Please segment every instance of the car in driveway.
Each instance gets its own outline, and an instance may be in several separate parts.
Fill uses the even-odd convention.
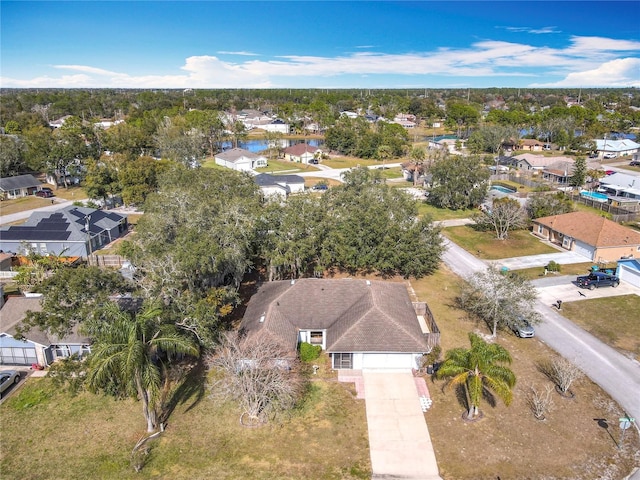
[[[577,277],[577,284],[579,287],[586,288],[592,290],[596,288],[607,286],[616,287],[620,284],[620,278],[614,275],[601,272],[593,272],[588,275],[582,276]]]
[[[36,196],[44,198],[49,198],[54,196],[54,195],[51,189],[47,188],[42,188],[42,189],[36,192],[35,195]]]
[[[640,166],[640,160],[633,160],[628,164],[631,166]]]
[[[15,384],[19,383],[20,379],[20,372],[13,370],[8,370],[0,372],[0,399],[4,395],[6,391],[10,389]]]
[[[535,336],[535,331],[533,327],[528,320],[522,317],[518,317],[510,326],[511,329],[515,335],[521,338],[531,338]]]
[[[604,153],[603,156],[604,159],[613,159],[617,157],[618,156],[614,153],[608,152],[610,153]]]

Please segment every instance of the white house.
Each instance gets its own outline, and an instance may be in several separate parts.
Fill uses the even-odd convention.
[[[640,144],[628,139],[618,140],[612,140],[604,138],[606,139],[599,139],[595,140],[598,157],[603,158],[604,156],[611,157],[616,157],[628,155],[632,155],[640,150]]]
[[[285,198],[290,194],[304,192],[304,178],[297,175],[272,175],[263,173],[255,176],[254,179],[258,186],[259,186],[265,197],[280,197]]]
[[[256,168],[265,167],[268,165],[267,158],[244,149],[238,148],[235,148],[221,152],[215,155],[214,159],[216,164],[222,166],[238,171],[245,171],[250,172]]]

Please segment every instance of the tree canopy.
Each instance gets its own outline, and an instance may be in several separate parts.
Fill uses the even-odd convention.
[[[436,160],[431,168],[432,180],[432,186],[429,192],[428,202],[440,208],[447,208],[455,210],[473,208],[481,204],[486,195],[488,189],[489,171],[478,156],[465,157],[454,155]]]

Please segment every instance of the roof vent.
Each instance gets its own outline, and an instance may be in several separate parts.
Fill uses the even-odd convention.
[[[259,318],[259,322],[262,323],[264,322],[265,318],[265,313],[263,313]]]
[[[290,283],[292,284],[290,285],[294,285],[295,283],[295,279],[292,279]]]
[[[369,286],[371,285],[371,281],[370,280],[366,280],[366,285]]]

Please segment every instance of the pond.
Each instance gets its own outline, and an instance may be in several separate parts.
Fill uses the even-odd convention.
[[[239,142],[239,147],[254,153],[259,153],[269,149],[269,142],[265,139],[253,139],[242,142]],[[322,148],[326,142],[322,139],[282,139],[278,141],[280,148],[287,148],[294,145],[305,142],[311,146]],[[232,142],[228,141],[222,144],[223,151],[234,147]]]

